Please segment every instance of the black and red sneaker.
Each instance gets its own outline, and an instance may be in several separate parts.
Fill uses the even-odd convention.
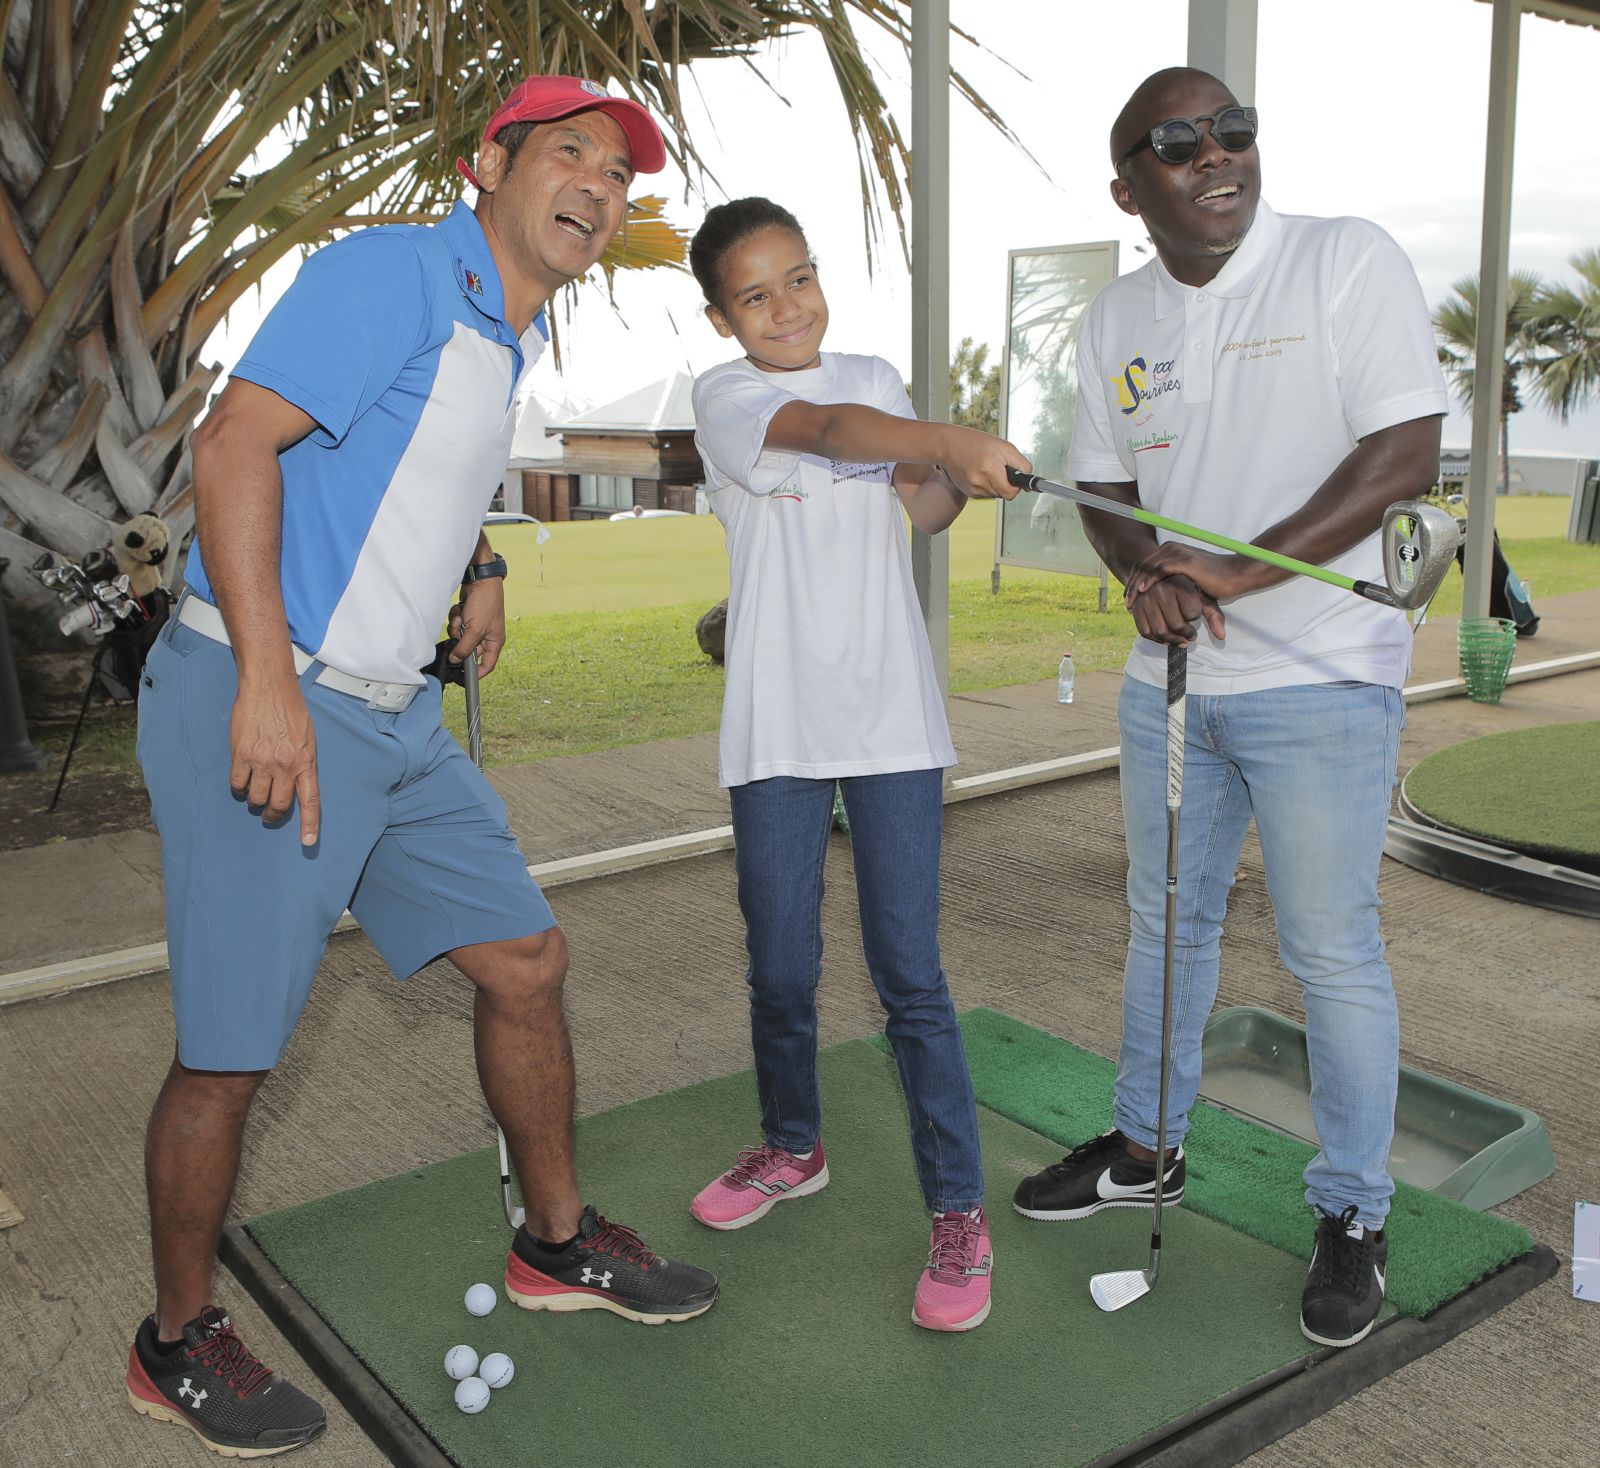
[[[153,1315],[140,1324],[130,1355],[126,1381],[130,1404],[144,1416],[189,1427],[207,1448],[225,1457],[253,1458],[285,1453],[322,1434],[327,1422],[322,1408],[308,1396],[274,1374],[251,1353],[235,1331],[227,1314],[213,1305],[183,1327],[182,1341],[166,1349],[159,1343]]]
[[[630,1320],[653,1325],[687,1320],[710,1309],[718,1295],[718,1279],[708,1271],[656,1255],[633,1230],[602,1218],[591,1205],[582,1211],[577,1238],[558,1254],[544,1249],[525,1227],[518,1230],[506,1263],[505,1286],[508,1297],[523,1309],[562,1311],[605,1309]]]

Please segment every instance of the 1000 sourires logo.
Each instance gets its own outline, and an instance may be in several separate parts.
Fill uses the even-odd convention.
[[[1115,389],[1119,412],[1131,421],[1129,427],[1142,427],[1154,417],[1154,402],[1169,393],[1181,390],[1182,380],[1175,372],[1175,361],[1171,359],[1149,362],[1141,354],[1125,362],[1119,374],[1109,378]]]

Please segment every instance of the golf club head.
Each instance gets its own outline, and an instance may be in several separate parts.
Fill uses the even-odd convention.
[[[521,1206],[515,1206],[510,1202],[509,1192],[504,1201],[504,1210],[508,1225],[514,1230],[521,1228],[526,1221],[526,1210]]]
[[[1400,501],[1388,507],[1383,516],[1381,538],[1385,580],[1391,604],[1405,611],[1424,606],[1431,600],[1455,557],[1461,538],[1461,523],[1441,506],[1413,501]]]
[[[1102,1273],[1091,1277],[1090,1290],[1093,1301],[1103,1312],[1114,1312],[1142,1298],[1150,1292],[1153,1282],[1150,1270],[1131,1270]]]

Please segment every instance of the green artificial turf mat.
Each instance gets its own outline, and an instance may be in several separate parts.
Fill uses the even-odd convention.
[[[1593,860],[1600,857],[1600,722],[1581,722],[1532,728],[1485,736],[1440,751],[1420,762],[1405,778],[1405,796],[1425,816],[1457,830],[1553,860],[1571,856]]]
[[[1297,1179],[1310,1149],[1205,1107],[1196,1115],[1187,1203],[1167,1212],[1161,1282],[1153,1298],[1114,1315],[1094,1309],[1086,1285],[1092,1273],[1147,1263],[1149,1215],[1120,1209],[1074,1224],[1031,1223],[1007,1206],[1013,1184],[1101,1126],[1110,1106],[1110,1063],[1006,1017],[980,1009],[962,1020],[977,1088],[996,1259],[994,1315],[972,1337],[926,1333],[908,1319],[928,1232],[911,1165],[905,1113],[892,1063],[866,1040],[825,1051],[820,1062],[831,1185],[816,1197],[780,1207],[752,1229],[716,1234],[687,1217],[687,1199],[754,1135],[755,1091],[748,1071],[633,1103],[579,1123],[580,1162],[592,1202],[643,1231],[655,1247],[718,1271],[724,1295],[704,1318],[652,1330],[596,1311],[572,1316],[522,1312],[503,1299],[486,1319],[467,1316],[461,1298],[475,1280],[500,1287],[507,1241],[492,1150],[474,1153],[250,1221],[248,1231],[276,1268],[461,1468],[599,1460],[609,1464],[800,1465],[842,1461],[883,1465],[1014,1460],[1081,1466],[1301,1360],[1315,1349],[1299,1333],[1297,1307],[1311,1231]],[[1421,1193],[1398,1201],[1390,1287],[1408,1309],[1425,1308],[1421,1278],[1440,1299],[1530,1246],[1523,1231]],[[457,1412],[442,1359],[456,1343],[511,1354],[517,1377],[478,1417]],[[1440,1273],[1436,1253],[1454,1260],[1454,1274]]]
[[[1199,1101],[1191,1112],[1184,1207],[1309,1262],[1313,1241],[1313,1216],[1304,1201],[1303,1170],[1316,1151],[1311,1147]],[[980,1008],[962,1017],[968,1059],[980,1103],[1068,1148],[1110,1126],[1114,1064],[1007,1016]],[[1391,1205],[1387,1299],[1402,1314],[1423,1315],[1534,1246],[1531,1235],[1519,1226],[1401,1182]],[[1002,1205],[999,1175],[991,1162],[988,1180],[991,1204]]]
[[[1003,1203],[1014,1178],[1056,1158],[1057,1145],[987,1109],[979,1114],[992,1194],[996,1307],[973,1336],[933,1334],[910,1324],[911,1295],[927,1248],[927,1228],[911,1167],[904,1109],[892,1065],[863,1041],[828,1050],[820,1061],[832,1184],[815,1198],[781,1206],[754,1228],[717,1234],[690,1221],[685,1205],[753,1133],[756,1101],[748,1073],[693,1086],[586,1119],[579,1127],[582,1174],[601,1209],[640,1227],[655,1246],[718,1271],[724,1295],[702,1319],[650,1329],[596,1311],[571,1316],[522,1312],[504,1300],[483,1320],[467,1316],[461,1297],[474,1280],[500,1285],[506,1242],[491,1151],[468,1155],[252,1221],[248,1230],[278,1268],[462,1468],[601,1460],[609,1464],[989,1463],[1003,1458],[1080,1465],[1313,1351],[1296,1325],[1301,1261],[1181,1208],[1169,1212],[1159,1298],[1114,1316],[1097,1311],[1086,1288],[1091,1273],[1146,1263],[1149,1217],[1120,1210],[1068,1227],[1029,1223]],[[518,1376],[479,1416],[459,1414],[441,1363],[455,1343],[511,1354]]]

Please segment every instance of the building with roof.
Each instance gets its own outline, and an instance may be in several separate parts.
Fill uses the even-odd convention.
[[[693,379],[685,373],[676,373],[599,407],[570,416],[547,415],[539,426],[552,449],[543,457],[518,456],[519,447],[532,443],[533,424],[526,433],[520,417],[504,497],[506,509],[520,509],[543,520],[602,518],[634,507],[695,512],[696,492],[705,476],[694,442]]]

